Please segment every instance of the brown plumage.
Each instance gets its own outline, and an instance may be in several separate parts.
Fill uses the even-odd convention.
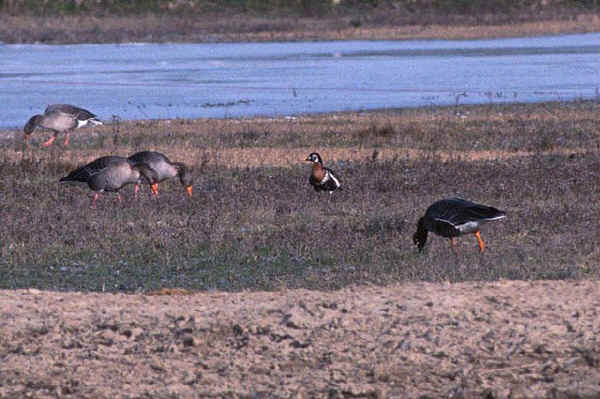
[[[82,182],[87,183],[90,189],[97,192],[94,196],[91,206],[94,206],[100,192],[116,192],[120,202],[121,198],[118,192],[122,187],[128,184],[136,184],[142,181],[151,181],[156,178],[155,172],[144,164],[136,165],[132,165],[127,158],[116,156],[104,156],[74,170],[65,177],[61,178],[59,182]]]
[[[95,125],[102,125],[102,122],[96,118],[94,114],[84,109],[72,105],[64,104],[55,104],[47,107],[43,115],[33,115],[24,126],[25,141],[29,141],[30,136],[36,127],[48,128],[54,132],[53,136],[41,145],[48,146],[52,144],[60,132],[65,132],[66,135],[64,143],[66,147],[69,143],[69,139],[71,130],[90,124]]]
[[[172,162],[162,153],[150,151],[143,151],[132,155],[128,159],[133,165],[144,164],[154,171],[156,175],[156,179],[150,183],[153,194],[156,196],[158,195],[158,183],[177,176],[181,184],[186,190],[190,198],[192,197],[192,185],[193,181],[191,171],[184,163],[178,162]],[[136,195],[139,188],[136,184]]]

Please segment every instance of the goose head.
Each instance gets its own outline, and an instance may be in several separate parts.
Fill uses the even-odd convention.
[[[193,190],[192,186],[193,182],[193,177],[190,169],[185,165],[181,163],[177,164],[179,180],[181,184],[186,190],[190,198],[192,197]]]
[[[305,160],[305,161],[310,162],[322,164],[322,160],[319,154],[315,152],[312,152]]]
[[[36,127],[36,126],[40,124],[43,117],[42,115],[33,115],[28,121],[25,125],[23,129],[23,130],[25,134],[25,140],[28,141],[32,132],[33,132]]]

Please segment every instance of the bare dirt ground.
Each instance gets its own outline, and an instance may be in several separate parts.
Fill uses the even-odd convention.
[[[520,398],[531,397],[598,397],[600,393],[600,316],[599,282],[593,281],[501,281],[492,283],[435,284],[429,283],[403,284],[386,287],[362,286],[331,292],[296,290],[239,293],[164,291],[160,295],[45,292],[35,290],[1,291],[0,307],[0,397],[96,397],[100,398],[177,397],[386,397]]]

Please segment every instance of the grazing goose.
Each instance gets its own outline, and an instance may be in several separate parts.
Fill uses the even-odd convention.
[[[312,172],[309,178],[309,182],[317,192],[322,191],[329,191],[330,195],[335,189],[341,189],[341,185],[339,180],[331,169],[323,166],[322,160],[319,154],[313,151],[305,160],[306,161],[312,162]]]
[[[70,131],[75,128],[83,127],[88,124],[97,125],[102,125],[102,122],[96,118],[96,116],[87,110],[66,104],[54,104],[47,107],[43,115],[33,115],[24,126],[25,141],[28,141],[32,132],[38,127],[46,128],[54,131],[53,136],[41,145],[48,146],[52,144],[60,132],[65,132],[66,135],[64,143],[66,147],[69,143]]]
[[[156,197],[158,194],[158,183],[170,178],[177,176],[180,182],[187,192],[190,198],[192,197],[192,178],[191,171],[184,163],[176,162],[172,162],[162,153],[150,151],[143,151],[132,155],[128,159],[133,165],[141,164],[145,164],[154,171],[157,177],[155,180],[150,182],[151,186],[152,192]],[[135,191],[137,195],[139,189],[139,185],[136,185]]]
[[[427,242],[428,231],[450,239],[451,247],[455,253],[455,237],[465,234],[473,233],[478,241],[480,252],[484,252],[485,244],[480,235],[480,226],[488,222],[498,220],[505,218],[506,213],[495,208],[484,205],[474,203],[460,198],[451,198],[438,201],[431,205],[427,210],[424,216],[419,219],[416,232],[413,236],[413,241],[421,252]]]
[[[61,178],[59,182],[83,182],[88,184],[89,188],[97,192],[94,196],[92,203],[93,208],[100,192],[117,192],[117,197],[121,202],[121,197],[118,191],[124,186],[128,184],[137,184],[143,180],[150,181],[157,178],[155,172],[144,164],[132,165],[127,158],[116,156],[105,156],[95,160],[88,164],[78,168],[71,172],[65,177]]]

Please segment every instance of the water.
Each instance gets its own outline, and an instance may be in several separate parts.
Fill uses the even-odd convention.
[[[4,101],[0,117],[0,127],[21,127],[31,115],[42,112],[46,105],[54,103],[70,103],[89,109],[106,121],[116,114],[124,119],[263,116],[279,116],[306,113],[464,103],[527,102],[597,98],[600,85],[600,33],[549,37],[459,41],[347,41],[323,42],[188,44],[0,45],[0,98]]]

